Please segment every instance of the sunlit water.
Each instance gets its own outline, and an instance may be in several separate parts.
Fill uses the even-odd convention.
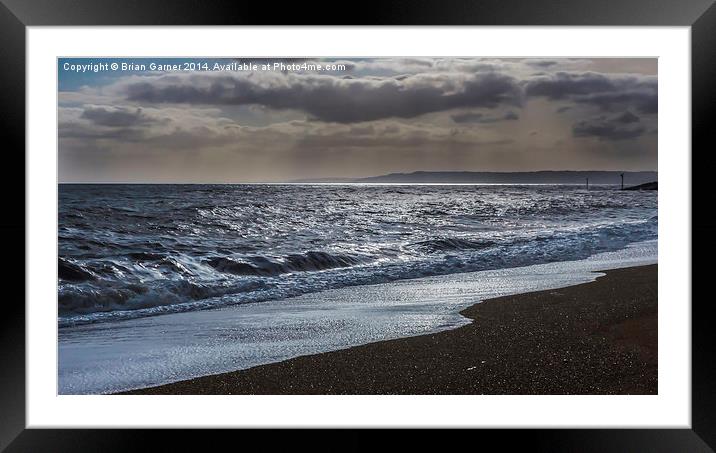
[[[633,242],[657,238],[657,193],[621,191],[606,186],[588,191],[571,186],[325,186],[227,185],[60,185],[59,195],[59,326],[66,326],[279,299],[328,289],[452,273],[512,267],[584,258],[596,253],[619,249]]]

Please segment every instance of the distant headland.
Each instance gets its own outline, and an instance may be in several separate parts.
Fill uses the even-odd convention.
[[[408,183],[505,184],[584,184],[588,178],[590,185],[621,184],[621,175],[624,174],[624,185],[633,186],[658,181],[658,173],[654,171],[622,172],[618,171],[543,171],[521,172],[483,172],[461,171],[417,171],[410,173],[393,173],[377,176],[361,178],[322,178],[297,180],[291,182],[298,183]]]

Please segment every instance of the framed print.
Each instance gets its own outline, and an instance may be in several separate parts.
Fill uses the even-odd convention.
[[[704,208],[711,205],[707,162],[694,166],[692,149],[708,149],[716,11],[710,2],[664,3],[657,8],[626,1],[594,12],[587,4],[419,3],[406,10],[398,1],[327,25],[290,26],[307,13],[252,9],[239,13],[218,3],[196,13],[189,2],[175,4],[169,13],[157,2],[140,15],[128,5],[4,2],[4,128],[24,154],[8,152],[8,167],[25,167],[23,183],[6,177],[8,212],[4,225],[10,248],[25,229],[25,303],[7,303],[3,332],[2,443],[8,451],[124,449],[138,441],[136,428],[362,428],[334,433],[344,449],[364,449],[372,442],[368,428],[482,428],[475,435],[503,440],[502,428],[518,429],[512,444],[553,451],[595,450],[712,451],[714,421],[708,298],[693,297],[692,277],[709,269],[692,263],[692,234],[711,232]],[[205,432],[141,431],[143,437],[197,449]],[[310,430],[275,440],[283,446],[309,440]],[[711,241],[703,237],[696,256],[706,256]],[[13,194],[25,186],[24,209]],[[421,432],[407,442],[428,443]]]

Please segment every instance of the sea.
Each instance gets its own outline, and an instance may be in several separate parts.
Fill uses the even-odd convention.
[[[144,387],[377,341],[455,328],[469,321],[459,315],[460,309],[489,297],[563,286],[594,280],[595,270],[657,262],[657,191],[623,191],[614,186],[522,185],[283,184],[227,185],[60,184],[59,189],[58,250],[58,281],[59,393],[105,393]]]

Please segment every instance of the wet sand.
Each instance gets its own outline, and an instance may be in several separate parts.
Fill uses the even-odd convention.
[[[427,335],[373,343],[343,350],[301,357],[277,363],[128,392],[134,394],[657,394],[657,264],[609,271],[594,282],[558,289],[490,299],[466,309],[460,313],[474,321],[470,324],[453,330]]]

